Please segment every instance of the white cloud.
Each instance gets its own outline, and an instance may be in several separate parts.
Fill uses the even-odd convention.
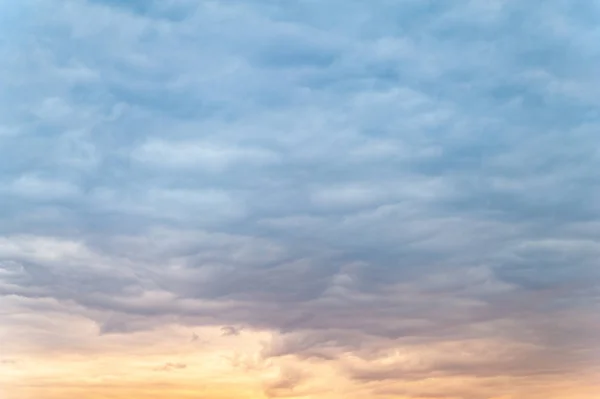
[[[311,196],[311,200],[317,205],[335,209],[342,208],[373,205],[385,198],[386,195],[385,188],[369,185],[354,184],[350,185],[326,187],[315,191]]]
[[[250,166],[274,163],[278,160],[278,155],[270,151],[258,148],[233,146],[200,141],[180,141],[150,140],[134,150],[133,158],[138,161],[159,167],[207,170],[213,172],[219,172],[235,166]]]
[[[246,212],[243,200],[226,191],[215,189],[175,189],[157,188],[146,191],[132,190],[117,190],[106,188],[99,188],[90,194],[90,204],[96,209],[105,211],[114,212],[135,216],[150,218],[154,220],[170,220],[182,223],[201,224],[207,223],[213,224],[243,217]]]
[[[20,196],[26,198],[45,201],[49,201],[65,199],[73,199],[81,195],[81,191],[77,185],[67,181],[52,179],[46,179],[33,175],[23,175],[11,183],[4,191],[14,195]]]

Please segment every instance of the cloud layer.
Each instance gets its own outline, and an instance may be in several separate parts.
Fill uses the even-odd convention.
[[[553,1],[537,4],[507,0],[454,2],[392,1],[201,1],[29,0],[20,2],[0,1],[0,69],[3,79],[0,101],[0,334],[0,382],[8,399],[127,398],[355,398],[452,399],[597,398],[600,361],[598,206],[598,64],[598,2]]]

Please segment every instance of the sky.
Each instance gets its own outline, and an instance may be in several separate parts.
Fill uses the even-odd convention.
[[[600,398],[600,138],[600,0],[451,0],[0,0],[0,396],[5,399],[586,399]]]

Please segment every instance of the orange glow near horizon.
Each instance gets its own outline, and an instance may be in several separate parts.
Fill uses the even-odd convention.
[[[461,352],[455,343],[443,342],[431,347],[400,347],[365,360],[350,353],[331,360],[287,356],[265,359],[264,352],[274,333],[253,331],[243,331],[237,335],[225,335],[220,327],[198,327],[167,325],[144,331],[99,335],[96,323],[77,316],[56,314],[28,328],[20,327],[21,335],[5,328],[0,331],[3,342],[12,342],[3,348],[4,361],[0,364],[0,381],[5,399],[105,399],[198,399],[255,399],[276,398],[331,399],[376,397],[394,399],[457,399],[467,394],[493,399],[588,399],[597,398],[598,387],[591,376],[567,376],[561,381],[535,376],[492,376],[486,377],[442,376],[411,380],[394,379],[387,381],[352,381],[345,372],[353,367],[415,365],[433,358],[462,357],[464,362],[474,362],[473,353]],[[500,356],[511,343],[475,342],[472,347],[483,357]],[[30,339],[45,334],[63,337],[54,348],[43,348],[47,341]],[[24,323],[28,316],[14,317]],[[438,396],[445,390],[449,396]]]

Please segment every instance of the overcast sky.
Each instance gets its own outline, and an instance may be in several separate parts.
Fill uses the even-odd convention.
[[[0,392],[5,399],[267,399],[590,399],[600,397],[600,95],[600,1],[593,0],[0,0]]]

